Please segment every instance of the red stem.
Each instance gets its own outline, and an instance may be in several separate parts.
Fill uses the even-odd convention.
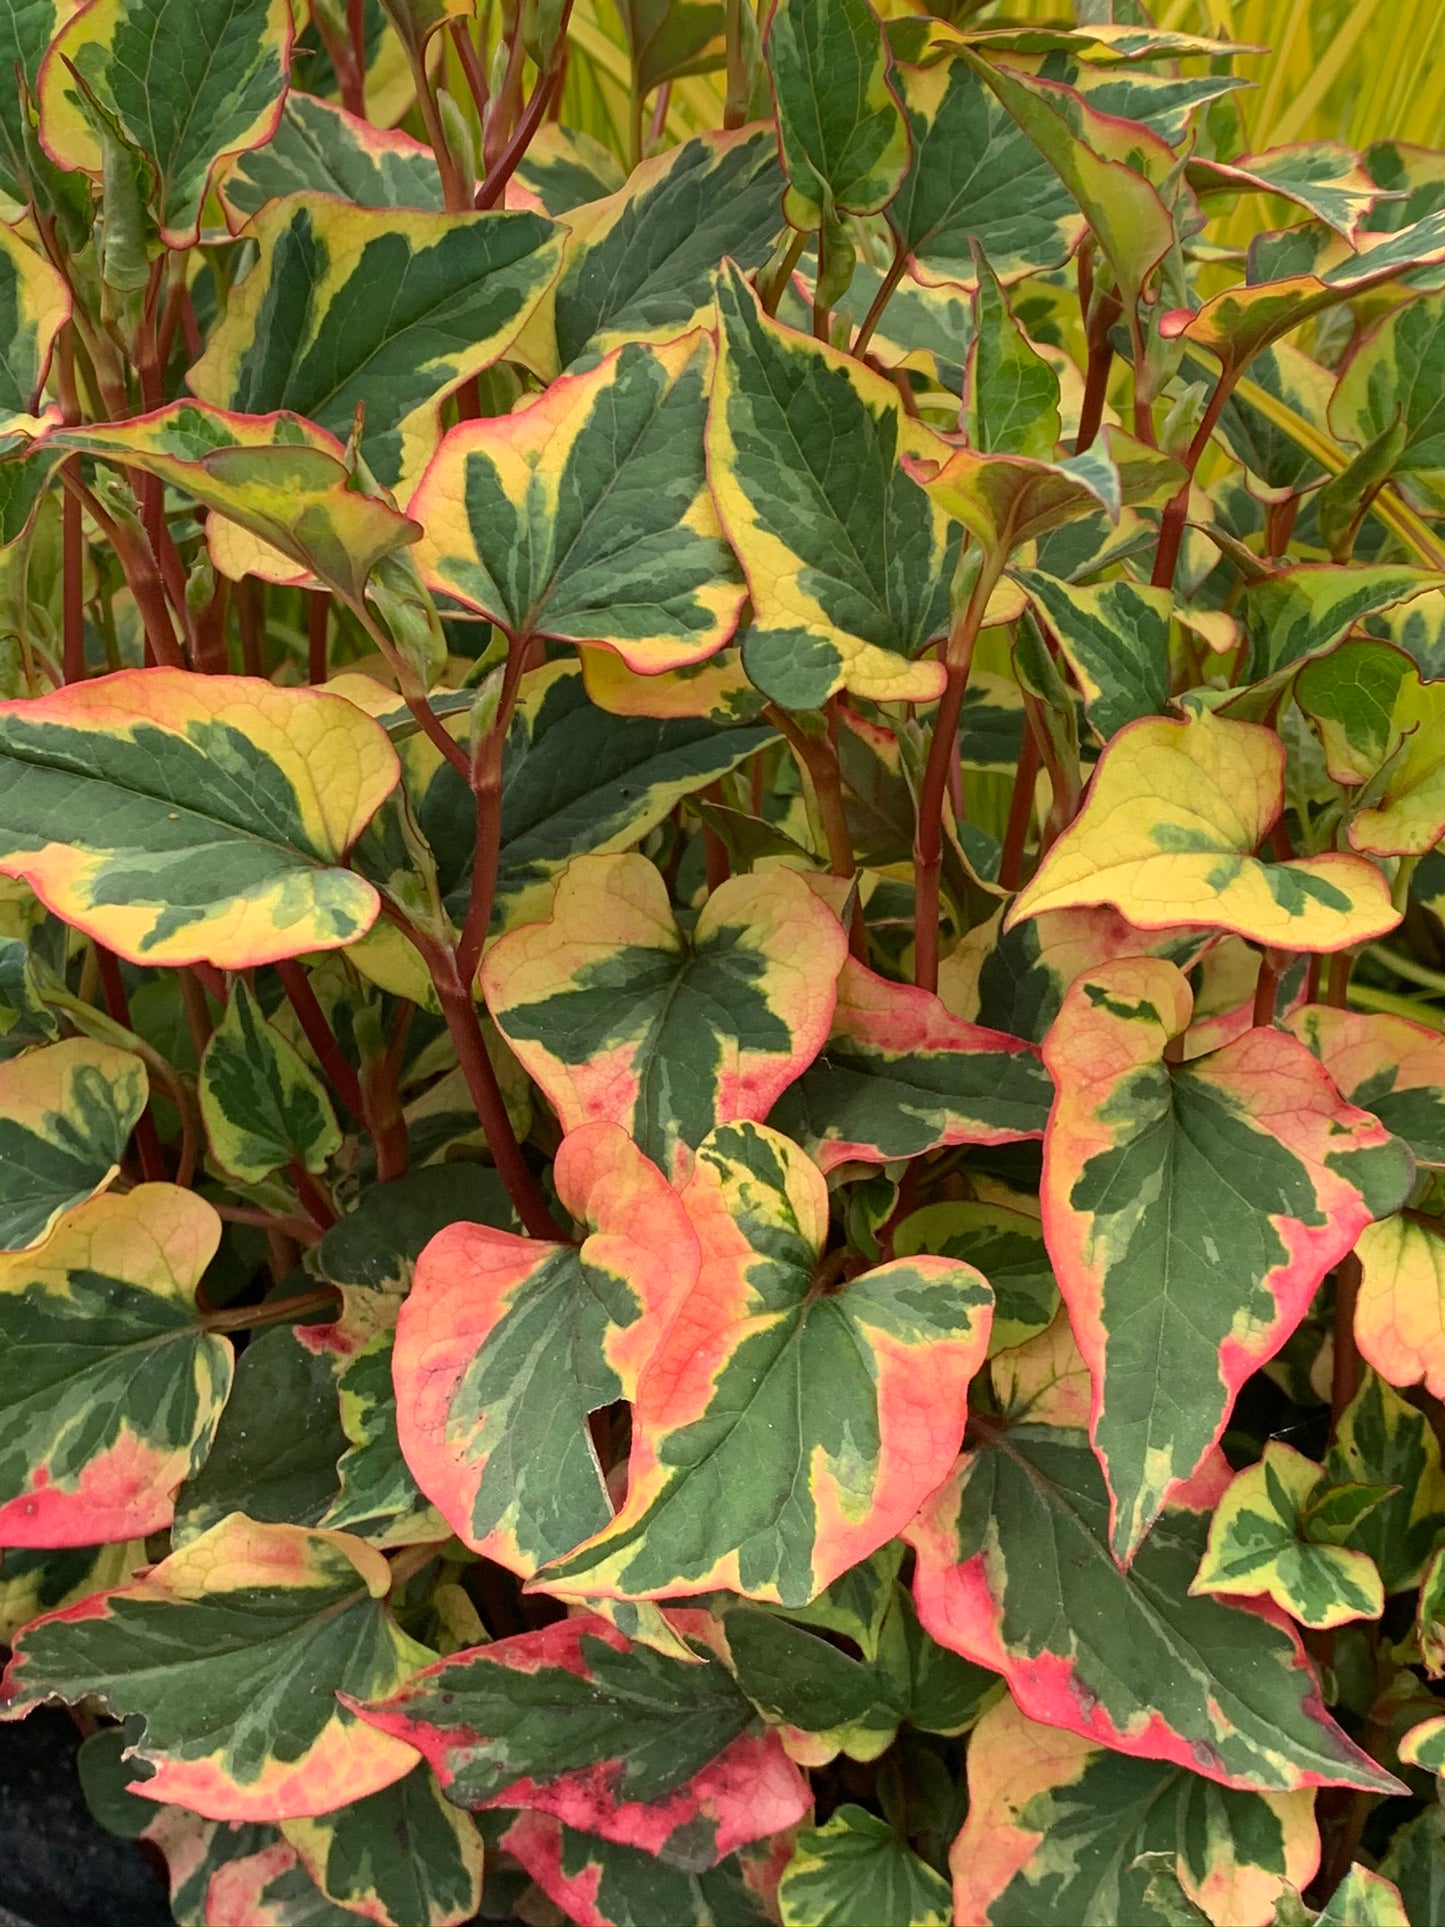
[[[312,685],[322,684],[327,680],[328,661],[329,593],[320,590],[307,592],[308,682]]]
[[[291,1160],[289,1173],[308,1215],[324,1232],[337,1222],[337,1214],[333,1205],[314,1177],[299,1160]]]
[[[1160,535],[1151,580],[1153,586],[1172,588],[1188,513],[1189,498],[1195,471],[1239,375],[1238,368],[1226,367],[1221,374],[1185,458],[1186,478],[1179,490],[1165,507],[1161,521]]]
[[[448,30],[480,122],[484,127],[490,96],[489,82],[477,46],[472,38],[465,20],[450,21]]]
[[[1099,433],[1113,359],[1110,332],[1122,309],[1116,294],[1110,293],[1101,297],[1091,317],[1087,336],[1088,356],[1075,453],[1084,453],[1092,444]]]
[[[91,491],[76,477],[61,469],[61,481],[91,515],[117,555],[141,616],[148,646],[156,663],[176,667],[187,666],[173,627],[163,585],[152,554],[105,511]]]
[[[862,357],[873,335],[890,298],[902,279],[907,263],[907,252],[901,237],[895,234],[893,257],[854,340],[851,352],[857,357]]]
[[[474,858],[468,906],[457,949],[456,964],[463,984],[472,986],[489,931],[494,902],[501,838],[502,782],[505,747],[515,705],[533,647],[533,638],[525,635],[510,642],[497,711],[485,736],[479,741],[467,768],[467,779],[474,795]]]
[[[554,67],[535,86],[524,113],[511,139],[486,174],[475,195],[475,207],[488,210],[496,205],[543,119],[550,99],[560,80],[560,70]]]
[[[1001,889],[1011,892],[1018,887],[1029,829],[1032,821],[1036,782],[1040,761],[1038,745],[1031,729],[1026,728],[1023,732],[1000,861],[998,882]]]
[[[324,1071],[347,1109],[358,1123],[365,1124],[365,1107],[359,1076],[343,1053],[303,968],[293,959],[282,959],[275,966],[284,990],[305,1036]]]

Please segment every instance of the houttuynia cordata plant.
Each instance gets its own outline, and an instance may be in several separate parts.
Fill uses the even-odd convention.
[[[96,1810],[165,1859],[182,1927],[448,1927],[474,1916],[643,1927],[1434,1923],[1445,1911],[1445,1063],[1445,155],[1395,143],[1240,151],[1249,51],[1155,27],[1133,0],[1021,27],[967,2],[616,0],[617,42],[583,0],[73,0],[0,4],[0,563],[0,1623],[4,1718],[73,1705]],[[617,152],[583,130],[590,90],[622,87]]]

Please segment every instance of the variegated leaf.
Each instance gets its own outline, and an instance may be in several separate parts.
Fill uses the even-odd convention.
[[[376,1333],[345,1365],[338,1379],[341,1424],[350,1445],[335,1464],[340,1489],[317,1523],[330,1529],[350,1532],[381,1548],[439,1540],[448,1536],[451,1530],[436,1509],[424,1499],[401,1452],[392,1371],[394,1335],[390,1330]]]
[[[958,1143],[1004,1143],[1042,1135],[1053,1093],[1051,1083],[1034,1050],[1021,1040],[954,1019],[932,993],[889,981],[848,957],[841,966],[836,1007],[825,1045],[801,1077],[780,1099],[769,1116],[774,1127],[802,1143],[825,1172],[849,1161],[882,1163]]]
[[[1384,933],[1400,920],[1379,870],[1358,857],[1336,853],[1272,863],[1253,855],[1283,808],[1284,747],[1272,731],[1206,714],[1190,720],[1145,719],[1128,726],[1105,748],[1079,815],[1053,845],[1009,912],[1008,926],[1045,911],[1112,903],[1140,929],[1201,922],[1291,950],[1332,951]]]
[[[217,184],[232,229],[238,233],[249,219],[273,201],[295,193],[324,193],[363,208],[400,208],[439,213],[443,204],[442,185],[431,148],[398,130],[375,127],[327,101],[294,90],[289,92],[275,130],[266,143],[235,158]]]
[[[1092,971],[1072,985],[1044,1049],[1058,1092],[1045,1143],[1043,1219],[1051,1257],[1095,1391],[1091,1431],[1114,1505],[1110,1542],[1121,1562],[1131,1558],[1172,1493],[1192,1477],[1224,1430],[1239,1387],[1295,1330],[1326,1272],[1349,1251],[1362,1228],[1402,1203],[1414,1174],[1408,1152],[1373,1116],[1345,1103],[1317,1061],[1294,1038],[1272,1029],[1253,1029],[1220,1051],[1178,1066],[1167,1061],[1167,1046],[1188,1028],[1192,1000],[1184,976],[1163,959],[1133,959]],[[1185,1374],[1191,1396],[1183,1402],[1175,1390],[1174,1373]]]
[[[1359,1390],[1341,1415],[1324,1465],[1331,1484],[1386,1487],[1386,1496],[1350,1523],[1335,1542],[1366,1553],[1375,1564],[1388,1595],[1416,1587],[1435,1548],[1445,1540],[1445,1481],[1440,1447],[1428,1418],[1373,1371],[1366,1372]]]
[[[383,1927],[452,1927],[475,1916],[480,1898],[484,1845],[474,1820],[443,1798],[431,1769],[420,1763],[404,1777],[366,1797],[316,1817],[286,1820],[280,1830],[321,1892],[350,1913]]]
[[[683,1199],[702,1248],[702,1271],[642,1375],[635,1398],[627,1502],[608,1529],[539,1576],[539,1587],[569,1596],[674,1597],[721,1586],[754,1598],[801,1606],[897,1532],[947,1468],[966,1420],[968,1383],[986,1353],[993,1294],[970,1265],[920,1256],[883,1265],[829,1291],[815,1285],[829,1215],[825,1179],[795,1144],[763,1125],[722,1125],[702,1143]]]
[[[274,1820],[323,1813],[385,1787],[415,1766],[416,1749],[359,1721],[336,1697],[339,1690],[366,1699],[390,1692],[433,1655],[399,1630],[385,1604],[391,1572],[382,1556],[350,1536],[253,1522],[236,1513],[126,1586],[100,1592],[32,1623],[19,1637],[0,1689],[4,1717],[17,1718],[44,1700],[96,1696],[113,1714],[139,1714],[146,1724],[133,1752],[157,1770],[132,1788],[159,1802],[174,1802],[212,1819]]]
[[[1355,152],[1334,141],[1309,141],[1286,144],[1228,161],[1199,158],[1190,161],[1185,178],[1202,200],[1216,194],[1260,193],[1289,199],[1328,225],[1348,243],[1381,192]]]
[[[554,1104],[566,1130],[603,1118],[625,1125],[646,1154],[670,1171],[678,1170],[715,1124],[762,1117],[817,1053],[828,1033],[846,941],[836,918],[796,874],[784,870],[730,879],[711,894],[687,940],[676,926],[661,873],[640,855],[577,858],[559,883],[550,920],[511,931],[492,947],[482,966],[482,985],[498,1028]]]
[[[723,526],[742,563],[753,605],[752,622],[743,639],[743,663],[758,688],[788,708],[816,706],[840,686],[872,699],[930,700],[942,691],[943,666],[919,654],[948,628],[948,587],[958,547],[958,532],[898,464],[902,454],[941,463],[947,446],[904,413],[894,385],[851,358],[771,321],[734,267],[724,267],[717,292],[721,348],[708,429],[709,470]]]
[[[309,689],[277,687],[255,679],[157,669],[123,671],[30,700],[0,704],[0,873],[25,879],[55,913],[136,962],[177,964],[204,958],[223,968],[239,968],[345,944],[370,927],[379,907],[373,886],[342,866],[346,853],[398,779],[397,759],[379,726],[344,699]]]
[[[1438,481],[1445,468],[1445,445],[1438,426],[1439,409],[1445,398],[1445,295],[1428,294],[1392,312],[1351,358],[1329,404],[1332,432],[1349,443],[1363,448],[1389,429],[1403,430],[1390,469]]]
[[[1308,1505],[1323,1481],[1321,1468],[1281,1440],[1269,1440],[1260,1461],[1237,1474],[1222,1495],[1212,1520],[1205,1553],[1191,1591],[1219,1596],[1267,1596],[1304,1625],[1326,1629],[1352,1620],[1378,1618],[1385,1607],[1379,1575],[1367,1554],[1329,1543],[1312,1543],[1308,1535]]]
[[[1319,727],[1330,775],[1349,788],[1367,787],[1348,819],[1351,847],[1370,854],[1420,856],[1431,850],[1445,831],[1445,685],[1423,682],[1406,655],[1379,643],[1347,642],[1324,659],[1307,664],[1296,682],[1296,700]]]
[[[1228,1480],[1228,1467],[1217,1457],[1194,1485],[1180,1492],[1125,1572],[1108,1548],[1108,1494],[1084,1432],[1049,1421],[1047,1396],[1024,1423],[1011,1424],[964,1456],[951,1479],[928,1499],[905,1535],[918,1553],[914,1591],[922,1624],[939,1642],[1003,1673],[1022,1713],[1123,1755],[1172,1763],[1227,1786],[1274,1794],[1335,1783],[1390,1792],[1396,1783],[1328,1717],[1297,1633],[1273,1606],[1238,1607],[1188,1594],[1207,1536],[1209,1511]]]
[[[1316,1927],[1411,1927],[1400,1893],[1393,1883],[1382,1875],[1357,1862],[1350,1868],[1316,1919]]]
[[[714,1866],[686,1869],[634,1847],[580,1831],[545,1813],[524,1810],[511,1820],[499,1839],[502,1849],[517,1859],[545,1896],[579,1927],[645,1927],[656,1920],[674,1927],[762,1927],[776,1917],[769,1903],[776,1885],[776,1854],[757,1849],[729,1856]]]
[[[950,1927],[952,1916],[948,1883],[910,1848],[891,1823],[854,1804],[840,1805],[822,1827],[801,1831],[779,1884],[778,1899],[782,1927],[852,1927],[862,1919],[881,1927]]]
[[[1392,1385],[1406,1387],[1422,1382],[1435,1397],[1445,1390],[1445,1227],[1432,1220],[1398,1214],[1362,1230],[1355,1247],[1361,1270],[1354,1320],[1355,1336],[1362,1356]]]
[[[720,260],[730,257],[746,272],[762,267],[783,224],[780,205],[786,183],[778,162],[776,134],[770,125],[699,135],[642,164],[620,190],[569,215],[567,252],[554,303],[557,364],[564,369],[629,340],[668,340],[710,319],[714,273]]]
[[[610,353],[586,373],[564,377],[512,415],[459,425],[446,436],[409,507],[426,529],[416,557],[429,584],[499,622],[519,645],[536,636],[608,646],[633,670],[648,673],[678,668],[717,653],[735,628],[745,593],[731,552],[723,540],[707,485],[703,436],[713,359],[710,337],[698,331],[658,347],[633,342]]]
[[[366,405],[360,452],[376,479],[389,486],[417,474],[436,441],[435,405],[467,378],[496,361],[514,343],[559,271],[562,237],[552,223],[532,213],[438,214],[358,207],[324,194],[296,194],[257,216],[253,229],[260,255],[187,377],[195,394],[218,407],[253,414],[290,409],[343,439],[351,432],[359,402]],[[378,285],[389,291],[385,302],[370,297]]]
[[[96,1198],[70,1211],[40,1251],[0,1256],[0,1544],[65,1548],[141,1538],[170,1524],[176,1487],[206,1458],[230,1387],[233,1357],[228,1340],[204,1330],[195,1305],[195,1288],[218,1246],[222,1226],[211,1206],[194,1194],[157,1182],[120,1195]]]
[[[199,1069],[198,1096],[211,1148],[218,1162],[233,1176],[253,1183],[294,1162],[318,1173],[343,1142],[327,1092],[292,1045],[267,1022],[253,994],[242,979],[234,985],[223,1017],[207,1044]]]
[[[38,406],[56,334],[71,312],[70,295],[62,278],[40,252],[8,228],[0,227],[0,417],[28,415]]]
[[[990,1337],[990,1354],[1024,1344],[1049,1326],[1059,1309],[1060,1298],[1039,1219],[1009,1205],[969,1199],[929,1204],[903,1218],[893,1232],[893,1251],[898,1258],[930,1253],[969,1263],[988,1279],[996,1298]]]
[[[563,1204],[587,1230],[581,1247],[546,1243],[476,1224],[450,1225],[427,1244],[398,1322],[393,1366],[400,1446],[415,1480],[466,1544],[525,1576],[602,1528],[612,1515],[587,1420],[592,1411],[636,1394],[639,1376],[697,1277],[698,1242],[673,1191],[616,1124],[598,1123],[572,1132],[558,1154],[554,1177]]]
[[[1324,1065],[1344,1098],[1351,1104],[1373,1112],[1388,1129],[1407,1143],[1418,1165],[1445,1166],[1445,1041],[1440,1032],[1394,1014],[1364,1013],[1310,1003],[1286,1018],[1286,1025]]]
[[[1097,586],[1080,586],[1034,571],[1021,571],[1016,576],[1055,635],[1083,694],[1086,713],[1100,740],[1106,742],[1131,721],[1167,712],[1170,694],[1169,634],[1173,600],[1169,592],[1120,578]]]
[[[453,1802],[475,1808],[522,1807],[693,1870],[717,1863],[739,1847],[795,1824],[808,1809],[808,1788],[774,1736],[766,1733],[724,1666],[709,1657],[685,1664],[629,1642],[602,1619],[586,1614],[454,1655],[429,1667],[393,1696],[357,1709],[371,1727],[424,1753]]]
[[[56,163],[101,177],[105,159],[102,135],[82,86],[154,171],[153,214],[167,247],[183,248],[196,243],[210,178],[222,158],[265,142],[274,130],[286,88],[293,28],[289,0],[234,0],[215,15],[164,0],[90,0],[68,17],[51,44],[38,76],[41,140]]]
[[[141,1060],[127,1052],[78,1037],[31,1050],[0,1064],[0,1253],[21,1251],[44,1242],[65,1213],[109,1186],[117,1173],[129,1136],[147,1104],[148,1078]]]
[[[985,1713],[969,1744],[969,1814],[952,1850],[954,1919],[986,1926],[1028,1921],[1032,1927],[1076,1927],[1080,1921],[1163,1922],[1148,1902],[1149,1869],[1139,1865],[1141,1855],[1167,1854],[1187,1896],[1216,1927],[1270,1927],[1277,1903],[1311,1879],[1319,1851],[1310,1792],[1252,1792],[1218,1788],[1182,1766],[1131,1758],[1058,1726],[1037,1724],[1005,1697]]]
[[[793,227],[811,232],[836,219],[838,213],[878,213],[895,194],[911,159],[908,128],[889,83],[888,50],[882,26],[870,0],[834,0],[823,8],[807,0],[777,0],[769,20],[766,51],[777,110],[780,145],[791,185],[783,207]]]
[[[353,1927],[358,1916],[328,1900],[305,1869],[295,1848],[270,1824],[213,1822],[177,1806],[162,1806],[141,1836],[149,1847],[164,1858],[169,1878],[170,1908],[177,1927],[217,1927],[220,1922],[245,1922],[247,1927]]]

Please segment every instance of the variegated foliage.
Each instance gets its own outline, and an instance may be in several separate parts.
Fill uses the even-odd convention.
[[[618,1927],[1288,1927],[1445,1918],[1445,156],[1390,135],[1362,152],[1301,131],[1353,73],[1375,6],[1295,8],[1286,56],[1318,65],[1272,145],[1281,87],[1241,40],[1259,5],[939,0],[0,0],[0,1641],[0,1719],[64,1701],[87,1729],[79,1776],[97,1817],[166,1867],[178,1927],[457,1927],[479,1917]]]

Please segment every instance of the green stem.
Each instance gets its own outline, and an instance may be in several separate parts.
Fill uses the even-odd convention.
[[[744,126],[747,117],[748,97],[742,17],[745,0],[726,0],[725,15],[726,57],[726,87],[724,111],[724,128],[731,131]]]

